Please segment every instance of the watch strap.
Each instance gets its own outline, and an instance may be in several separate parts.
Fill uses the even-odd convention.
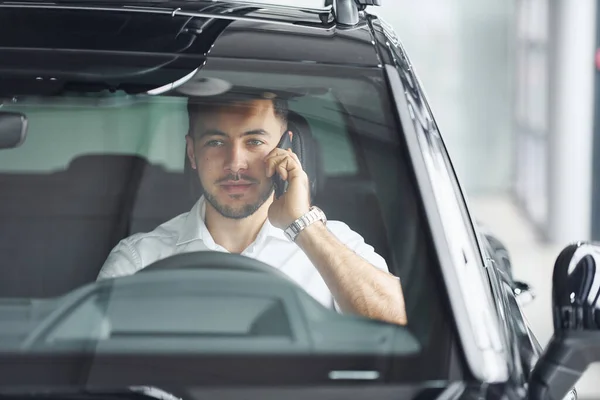
[[[319,207],[313,206],[310,210],[287,227],[284,232],[290,241],[295,241],[295,240],[299,233],[315,222],[322,221],[325,225],[327,221],[325,214]]]

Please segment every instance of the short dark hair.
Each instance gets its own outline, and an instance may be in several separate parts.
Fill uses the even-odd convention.
[[[289,110],[287,100],[267,92],[260,95],[243,95],[237,94],[223,95],[203,98],[193,97],[188,98],[187,108],[189,123],[189,133],[192,133],[194,117],[200,114],[235,104],[246,103],[256,100],[272,100],[274,112],[275,116],[282,122],[283,126],[287,127]]]

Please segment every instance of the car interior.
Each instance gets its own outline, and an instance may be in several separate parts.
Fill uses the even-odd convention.
[[[3,103],[2,111],[20,112],[27,117],[28,135],[21,146],[0,150],[0,308],[1,313],[12,313],[13,319],[7,345],[22,342],[24,333],[35,327],[38,320],[52,311],[65,295],[94,282],[111,249],[122,239],[139,232],[149,232],[162,223],[189,210],[198,199],[198,183],[187,162],[184,137],[188,129],[185,95],[133,96],[120,93],[67,93],[59,96],[27,96]],[[430,371],[435,376],[444,376],[448,364],[460,362],[449,331],[447,306],[442,302],[443,288],[436,271],[427,224],[407,153],[385,96],[380,104],[364,101],[353,87],[343,90],[301,94],[290,99],[288,127],[301,142],[303,153],[314,153],[306,167],[312,184],[313,203],[323,209],[328,219],[342,221],[359,234],[386,260],[391,273],[399,277],[402,284],[410,332],[420,343],[422,350],[411,362],[415,369],[428,368],[433,359],[441,367]],[[405,371],[407,366],[391,364],[390,368]]]
[[[139,232],[148,232],[177,215],[188,212],[199,197],[197,181],[186,164],[184,137],[188,128],[185,96],[130,96],[117,93],[99,95],[78,93],[59,96],[29,97],[4,104],[3,110],[23,112],[28,118],[28,135],[21,147],[0,150],[0,253],[4,257],[0,267],[0,299],[47,299],[63,295],[83,285],[94,282],[111,249],[122,239]],[[326,91],[320,94],[305,94],[289,100],[289,128],[303,143],[304,151],[316,153],[310,162],[309,175],[313,183],[313,203],[323,209],[329,220],[342,221],[359,234],[387,261],[390,271],[401,279],[411,328],[419,339],[444,347],[444,343],[430,341],[438,323],[444,323],[436,297],[430,297],[438,285],[430,274],[432,261],[426,227],[412,176],[396,133],[393,120],[375,122],[353,116],[366,111],[351,109],[356,100]]]
[[[109,125],[115,107],[100,107],[83,111],[57,104],[34,106],[27,104],[22,107],[12,107],[27,114],[30,121],[30,132],[22,148],[2,150],[4,162],[0,161],[0,209],[1,253],[8,256],[1,265],[0,296],[45,298],[60,295],[95,279],[110,250],[122,239],[134,233],[150,231],[162,223],[189,210],[198,198],[194,176],[189,174],[184,150],[185,118],[178,115],[179,126],[168,124],[168,134],[160,133],[166,125],[159,123],[153,132],[141,137],[141,141],[155,141],[144,146],[160,148],[166,135],[175,143],[164,147],[180,150],[168,167],[152,153],[152,148],[132,152],[107,150],[107,140],[99,130],[112,128],[91,126],[95,122]],[[313,138],[313,125],[317,131],[321,129],[317,120],[310,121],[292,109],[289,118],[289,128],[311,148],[306,151],[328,154],[347,150],[342,156],[350,173],[335,170],[328,177],[322,166],[315,165],[311,174],[320,185],[314,187],[314,203],[322,208],[331,220],[342,220],[366,238],[384,258],[390,260],[390,252],[374,186],[366,177],[364,156],[355,150],[361,148],[351,143],[339,143],[351,140],[347,132],[341,132],[338,138],[323,141],[320,147]],[[46,156],[66,165],[44,170]],[[165,118],[173,120],[171,104],[162,104]],[[161,104],[149,104],[148,109],[158,113]],[[63,160],[57,153],[70,152]],[[11,161],[16,158],[21,159],[17,164]],[[116,127],[124,132],[126,127]]]

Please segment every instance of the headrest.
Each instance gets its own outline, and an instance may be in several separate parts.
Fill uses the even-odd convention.
[[[292,144],[292,150],[298,157],[302,164],[303,168],[307,174],[309,179],[312,200],[318,192],[323,186],[324,176],[322,173],[322,157],[319,144],[312,134],[311,128],[306,119],[296,112],[289,111],[288,116],[288,130],[292,131],[293,135]],[[186,178],[190,185],[190,194],[193,199],[197,199],[202,195],[203,191],[196,173],[191,167],[187,155],[185,155],[184,173]]]
[[[91,170],[98,173],[104,173],[108,174],[114,172],[121,174],[134,166],[143,165],[147,165],[148,161],[142,156],[131,154],[109,154],[91,153],[89,154],[79,155],[71,160],[66,170],[77,172],[82,171],[87,174]]]
[[[77,182],[89,180],[84,178],[94,176],[94,184],[81,187],[78,190],[101,191],[107,193],[115,191],[122,192],[124,187],[128,186],[133,182],[138,181],[151,166],[147,160],[142,156],[131,154],[85,154],[72,159],[64,174],[68,174],[70,182]]]

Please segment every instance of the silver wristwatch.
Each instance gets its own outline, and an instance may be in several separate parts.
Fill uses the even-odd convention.
[[[294,241],[299,233],[301,232],[314,222],[321,221],[326,225],[327,219],[324,213],[319,207],[312,206],[309,211],[295,221],[284,230],[285,235],[287,236],[289,240]]]

